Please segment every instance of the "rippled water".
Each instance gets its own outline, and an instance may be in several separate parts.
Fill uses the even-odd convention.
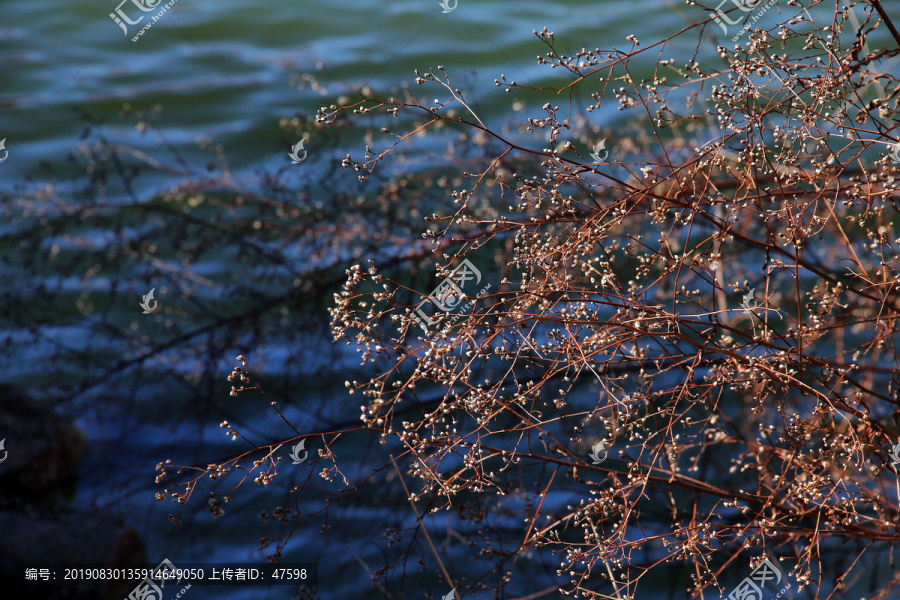
[[[283,156],[273,147],[280,134],[276,120],[299,113],[312,114],[323,104],[323,96],[309,80],[303,90],[292,84],[293,75],[307,75],[336,93],[345,84],[368,82],[377,89],[412,82],[414,70],[442,65],[477,93],[477,103],[487,116],[499,117],[509,110],[493,80],[502,73],[523,83],[549,82],[550,70],[536,65],[535,57],[546,50],[530,32],[545,26],[556,33],[561,47],[567,51],[608,45],[631,46],[624,38],[630,32],[648,40],[685,23],[685,9],[660,2],[642,2],[638,19],[630,2],[561,2],[549,7],[544,2],[461,2],[452,13],[442,14],[437,1],[367,2],[242,3],[234,1],[180,0],[135,43],[107,16],[116,6],[115,2],[63,3],[13,1],[6,4],[6,17],[0,28],[0,65],[6,77],[0,96],[0,126],[12,156],[3,175],[10,176],[10,166],[29,174],[38,161],[61,158],[73,148],[84,125],[70,110],[76,106],[108,122],[107,135],[150,151],[157,142],[115,122],[115,116],[126,102],[136,109],[164,108],[159,123],[170,141],[187,152],[192,141],[202,134],[223,145],[235,172],[250,172],[256,165],[280,163]]]
[[[119,117],[126,104],[135,110],[162,109],[155,122],[166,138],[195,169],[208,159],[193,144],[202,135],[222,145],[235,176],[251,182],[257,169],[284,166],[288,140],[277,121],[300,114],[311,115],[335,94],[365,82],[379,91],[413,83],[413,71],[444,66],[470,94],[481,116],[497,126],[511,116],[508,98],[493,82],[501,74],[533,86],[560,82],[553,71],[534,62],[546,49],[531,33],[544,27],[555,32],[560,48],[570,55],[581,48],[630,48],[629,33],[646,43],[663,38],[703,15],[698,9],[665,1],[557,2],[460,0],[454,12],[442,14],[437,0],[333,3],[322,0],[252,3],[229,0],[180,0],[135,43],[109,18],[116,1],[70,2],[15,0],[6,2],[0,32],[0,69],[4,74],[0,98],[0,139],[5,137],[9,158],[0,168],[0,181],[5,190],[27,178],[42,179],[48,162],[54,174],[66,173],[66,157],[76,147],[87,122],[78,115],[86,112],[107,138],[158,157],[160,140]],[[81,406],[75,421],[86,432],[88,446],[75,506],[115,505],[125,522],[139,531],[151,560],[167,556],[173,561],[258,561],[257,542],[264,529],[254,515],[278,502],[284,490],[239,495],[221,520],[213,521],[202,506],[177,529],[165,522],[169,508],[153,501],[154,464],[176,455],[187,464],[204,464],[230,455],[236,446],[222,435],[220,420],[240,418],[258,441],[288,438],[293,433],[263,405],[249,406],[243,400],[219,397],[199,406],[184,406],[194,396],[162,380],[127,392],[140,402],[116,406],[116,387],[102,387],[85,396],[98,404],[94,411]],[[322,329],[311,331],[302,348],[280,344],[276,338],[257,348],[270,377],[277,378],[280,366],[292,363],[305,375],[284,411],[300,427],[358,419],[358,399],[348,398],[342,383],[356,366],[358,355],[342,346],[333,347]],[[356,598],[373,594],[362,565],[375,554],[370,544],[356,549],[339,540],[324,542],[313,529],[302,533],[289,559],[319,562],[322,598]],[[58,343],[76,348],[83,340],[83,325],[69,320],[46,330],[46,343],[25,348],[15,369],[5,374],[10,382],[52,389],[41,358],[58,351]],[[365,531],[373,513],[383,512],[377,499],[357,500],[331,524],[352,534]],[[280,598],[284,589],[243,589],[190,590],[190,598]],[[142,198],[180,180],[159,175],[141,179],[135,191]],[[199,276],[214,277],[230,269],[225,260],[193,265]],[[109,242],[102,231],[81,230],[79,239],[95,248]],[[666,49],[677,58],[692,56],[696,47],[680,40]],[[77,279],[61,300],[75,305],[84,283]],[[598,125],[612,126],[617,113],[612,109],[592,115]],[[223,361],[218,372],[206,374],[221,383],[234,363]],[[452,547],[449,537],[442,542],[462,566],[467,551]],[[377,444],[359,440],[358,453],[379,453]],[[337,487],[314,483],[311,491],[334,495]],[[120,275],[100,273],[95,283],[101,288]],[[310,475],[308,469],[284,476],[297,483]],[[337,155],[362,151],[360,139],[354,148],[330,149]],[[714,43],[703,42],[700,56],[713,54]],[[165,365],[165,369],[189,371],[193,364]],[[113,188],[111,201],[128,195]],[[362,478],[368,473],[361,467],[350,478]],[[311,139],[307,149],[315,153],[317,139]],[[410,514],[397,517],[408,526]],[[144,322],[143,335],[154,335]]]

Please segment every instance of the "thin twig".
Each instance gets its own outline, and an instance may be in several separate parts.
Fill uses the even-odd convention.
[[[402,473],[396,463],[394,455],[390,455],[392,464],[396,470],[405,493],[419,524],[444,576],[448,584],[454,591],[457,600],[460,600],[459,592],[455,590],[456,586],[453,583],[451,578],[434,546],[426,527],[412,499],[409,491],[403,479]]]

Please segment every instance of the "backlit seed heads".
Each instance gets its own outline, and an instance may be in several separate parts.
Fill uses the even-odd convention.
[[[883,16],[863,11],[858,26],[838,8],[833,19],[809,24],[807,12],[770,10],[754,21],[764,3],[724,3],[724,16],[689,5],[705,24],[685,30],[694,48],[698,29],[707,51],[668,56],[675,43],[625,43],[625,49],[582,48],[567,56],[547,29],[534,32],[543,46],[538,62],[567,78],[558,97],[567,97],[571,83],[592,91],[585,104],[537,105],[503,74],[495,80],[523,115],[512,131],[490,131],[445,71],[416,73],[423,97],[344,99],[319,114],[323,126],[341,118],[366,127],[365,154],[342,162],[362,179],[391,155],[447,167],[382,169],[383,179],[345,205],[352,222],[372,225],[346,234],[336,224],[315,240],[326,256],[347,256],[344,284],[328,292],[333,341],[354,348],[361,364],[344,387],[359,399],[357,435],[379,440],[377,451],[357,460],[338,431],[321,435],[334,449],[309,452],[320,465],[286,465],[282,445],[249,446],[246,470],[227,460],[182,471],[173,501],[183,503],[195,485],[237,469],[260,486],[275,483],[275,467],[289,468],[288,498],[302,506],[323,497],[306,487],[342,482],[355,497],[365,489],[345,482],[361,467],[382,469],[385,501],[409,498],[423,515],[446,510],[447,526],[490,559],[500,529],[528,543],[528,550],[559,563],[563,593],[627,595],[647,571],[667,567],[640,553],[660,549],[664,560],[684,562],[689,597],[725,591],[720,577],[748,577],[731,558],[741,548],[752,549],[753,566],[774,547],[791,565],[790,582],[822,580],[825,593],[847,572],[853,581],[899,539],[896,534],[895,467],[890,458],[899,375],[890,359],[900,332],[895,212],[900,166],[884,149],[895,140],[897,74],[891,71],[894,44],[874,44],[864,36]],[[607,114],[611,105],[625,113],[603,169],[588,168],[590,151],[604,135],[584,111]],[[262,220],[254,237],[287,220],[283,240],[292,240],[323,216],[314,210],[291,222],[294,205],[276,204],[280,219]],[[228,378],[232,394],[249,404],[262,394],[241,355]],[[849,567],[829,554],[828,539],[853,539],[866,555]],[[388,243],[383,269],[355,247],[360,231]],[[478,265],[483,282],[472,290],[463,279],[445,281],[464,259]],[[387,544],[415,548],[416,532],[390,530]],[[283,522],[305,519],[285,507],[260,515]],[[610,454],[595,465],[588,456],[601,439]],[[440,148],[440,156],[421,156],[420,137]],[[239,433],[225,420],[219,426],[234,440]],[[268,397],[259,407],[281,417]],[[323,505],[297,509],[316,515]]]

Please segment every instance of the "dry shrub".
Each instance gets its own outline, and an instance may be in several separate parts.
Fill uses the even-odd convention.
[[[366,181],[391,155],[421,137],[441,145],[472,142],[479,151],[455,158],[464,168],[449,197],[435,203],[426,234],[438,262],[434,282],[455,277],[469,303],[452,294],[421,304],[430,287],[413,287],[402,263],[354,265],[331,313],[334,338],[358,347],[373,376],[346,385],[365,399],[360,421],[387,446],[383,456],[368,456],[378,474],[403,463],[417,512],[415,525],[386,534],[385,548],[408,538],[425,562],[440,553],[418,533],[444,508],[457,534],[490,570],[445,575],[469,590],[490,589],[497,599],[529,589],[532,598],[554,591],[594,598],[635,598],[663,574],[679,585],[670,597],[719,597],[767,556],[810,598],[841,597],[849,587],[872,598],[896,597],[899,579],[889,549],[900,540],[897,465],[891,463],[898,439],[897,285],[900,277],[895,226],[898,166],[892,156],[898,96],[896,31],[878,2],[804,8],[790,1],[770,28],[753,28],[703,64],[667,48],[711,44],[720,31],[711,17],[659,42],[625,51],[585,50],[566,57],[549,31],[535,32],[549,50],[540,61],[565,74],[568,82],[550,91],[501,79],[496,84],[518,98],[552,94],[569,102],[550,102],[524,124],[502,131],[486,126],[443,68],[417,75],[433,105],[411,94],[386,100],[370,96],[321,109],[319,123],[366,124],[383,132],[384,148],[343,162]],[[613,103],[624,113],[620,132],[598,132],[584,115]],[[384,590],[411,577],[405,559],[388,560],[373,577]],[[336,462],[322,476],[339,478],[340,444],[329,444],[321,458]],[[405,175],[399,173],[381,191],[403,203]],[[422,261],[420,244],[398,250],[414,266]],[[888,28],[884,48],[868,40]],[[336,440],[343,432],[332,429],[316,439]],[[575,108],[580,93],[592,99],[583,110]],[[556,571],[528,571],[539,563]]]

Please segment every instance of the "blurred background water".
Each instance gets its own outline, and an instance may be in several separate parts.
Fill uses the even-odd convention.
[[[460,0],[454,11],[443,15],[437,0],[248,3],[235,0],[180,0],[135,43],[109,18],[116,0],[60,3],[43,0],[8,0],[0,27],[0,138],[5,138],[9,157],[0,167],[0,188],[8,193],[19,185],[52,179],[60,186],[78,171],[70,158],[87,127],[120,144],[158,158],[163,143],[170,145],[195,169],[210,158],[194,144],[200,136],[221,145],[235,179],[250,185],[260,171],[284,168],[292,138],[279,125],[279,120],[310,116],[335,96],[363,83],[380,92],[414,84],[414,71],[445,66],[489,126],[500,128],[514,113],[508,96],[493,81],[503,74],[526,85],[551,86],[564,80],[534,59],[547,51],[531,30],[553,30],[560,49],[571,56],[581,48],[630,48],[629,33],[645,44],[657,41],[706,16],[702,9],[664,0],[612,1]],[[360,399],[348,396],[343,384],[358,372],[358,355],[352,348],[332,344],[324,321],[332,292],[338,291],[344,268],[367,257],[364,247],[346,249],[336,278],[317,288],[321,296],[281,309],[283,328],[215,347],[212,369],[161,353],[122,365],[117,344],[92,325],[97,319],[133,333],[133,349],[168,335],[165,321],[180,319],[178,311],[144,318],[137,303],[152,286],[163,307],[190,303],[164,280],[124,270],[71,278],[49,265],[20,266],[47,253],[101,252],[113,241],[100,224],[71,231],[50,231],[37,246],[6,248],[16,258],[3,276],[6,307],[2,329],[9,349],[0,382],[29,392],[37,405],[54,408],[67,422],[45,436],[71,457],[75,480],[53,504],[64,514],[107,514],[119,548],[137,534],[149,562],[260,562],[259,538],[277,530],[255,516],[287,501],[287,489],[311,479],[307,494],[336,498],[343,484],[324,482],[310,465],[284,468],[272,487],[246,486],[215,520],[206,509],[206,486],[199,489],[177,527],[166,521],[173,505],[154,501],[154,466],[167,458],[185,465],[206,465],[250,448],[227,439],[218,423],[227,419],[258,445],[297,435],[258,397],[229,397],[225,379],[238,353],[246,353],[253,369],[289,391],[277,398],[290,422],[303,433],[358,422]],[[383,597],[370,585],[368,569],[377,569],[379,533],[370,524],[386,515],[409,527],[412,514],[391,514],[395,505],[371,495],[346,502],[327,524],[334,536],[320,535],[321,518],[296,533],[281,560],[318,563],[321,598]],[[148,198],[182,181],[182,175],[156,174],[136,179],[133,191],[111,183],[104,201],[112,203]],[[437,542],[451,568],[463,569],[477,550],[456,541],[447,523],[437,521]],[[283,598],[286,587],[191,589],[190,598]],[[189,264],[197,279],[227,280],[237,257],[224,254]],[[715,56],[713,40],[670,43],[663,54],[682,60]],[[340,441],[342,453],[387,459],[377,441],[350,434]],[[362,154],[364,140],[346,136],[347,147],[326,147],[313,135],[305,146],[310,153]],[[126,106],[135,111],[161,110],[154,121],[165,140],[121,117]],[[24,453],[26,428],[0,432],[11,458]],[[597,128],[616,126],[615,106],[589,117]],[[669,597],[669,582],[650,582],[641,598]],[[292,265],[272,287],[289,290],[302,265]],[[311,158],[299,178],[314,186],[322,175]],[[52,528],[29,541],[33,549],[54,546]],[[111,306],[103,303],[104,291],[114,285],[129,289]],[[373,474],[362,460],[346,475],[355,482]],[[150,226],[136,209],[125,228]],[[423,584],[422,593],[446,594],[436,573],[433,587]],[[214,219],[221,208],[201,206],[197,218]],[[554,96],[536,94],[531,113]],[[182,257],[164,255],[161,260],[176,269]],[[27,402],[10,391],[5,406]],[[312,459],[322,446],[313,440],[307,445]],[[44,304],[45,287],[54,290],[53,304]],[[6,233],[20,226],[11,219],[1,225]],[[19,524],[40,519],[20,511]],[[534,575],[544,588],[553,574]],[[579,89],[576,104],[596,89]],[[95,366],[107,351],[109,369]],[[195,332],[197,343],[214,343]],[[233,479],[212,489],[228,490]],[[388,485],[395,473],[380,473]],[[80,543],[95,535],[87,528]],[[326,204],[328,194],[313,188]]]
[[[508,102],[493,80],[501,74],[525,84],[546,84],[554,81],[551,69],[537,65],[534,57],[547,51],[531,33],[544,27],[556,33],[561,50],[573,53],[583,47],[632,47],[625,38],[630,32],[645,40],[659,40],[705,12],[661,0],[640,3],[639,13],[632,2],[561,2],[549,7],[545,2],[461,2],[455,11],[443,15],[438,2],[345,2],[338,6],[324,2],[247,4],[231,0],[179,2],[135,43],[108,16],[116,4],[9,2],[9,14],[0,27],[0,54],[5,82],[0,94],[2,127],[11,156],[3,177],[14,177],[10,165],[27,174],[36,163],[67,155],[84,126],[70,110],[76,106],[91,114],[111,121],[125,103],[147,110],[159,104],[165,111],[163,122],[168,140],[186,150],[197,136],[208,136],[223,145],[235,173],[251,173],[256,166],[284,163],[277,120],[300,113],[313,114],[323,103],[324,88],[337,89],[336,83],[368,83],[376,90],[412,83],[413,71],[444,66],[457,78],[466,77],[466,88],[474,93],[483,118],[497,120],[509,113]],[[109,123],[107,134],[139,148],[151,150],[157,141]],[[300,90],[294,79],[298,76],[309,76]],[[130,11],[139,14],[129,1],[122,9]]]

